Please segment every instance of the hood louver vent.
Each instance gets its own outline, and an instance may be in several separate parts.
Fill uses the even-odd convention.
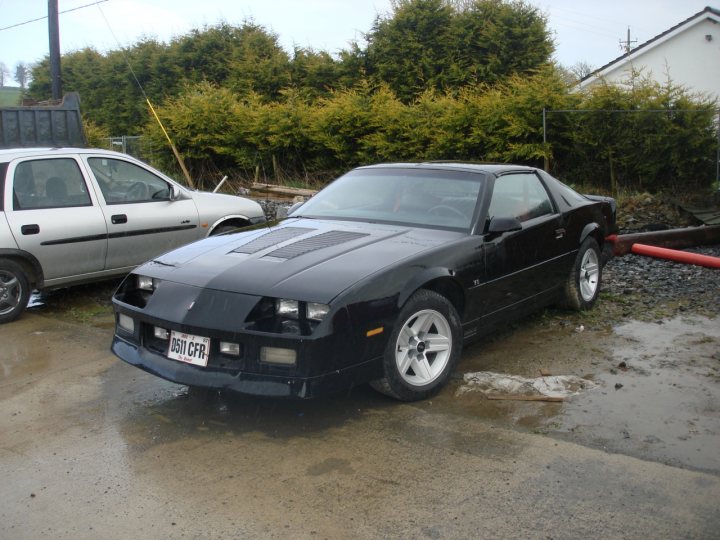
[[[296,237],[309,232],[315,231],[315,229],[300,227],[286,227],[277,229],[262,235],[244,245],[233,250],[232,252],[246,254],[253,254]]]
[[[280,248],[267,254],[266,256],[282,259],[291,259],[310,252],[329,247],[341,244],[367,236],[369,234],[340,231],[330,231],[308,238],[304,239]]]

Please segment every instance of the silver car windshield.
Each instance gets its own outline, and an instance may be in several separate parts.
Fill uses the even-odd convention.
[[[484,179],[483,174],[444,170],[387,168],[389,169],[357,169],[339,178],[295,211],[290,217],[305,217],[339,219],[409,225],[425,227],[466,230],[471,227]]]

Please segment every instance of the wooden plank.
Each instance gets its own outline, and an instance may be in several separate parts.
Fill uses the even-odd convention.
[[[294,196],[299,196],[310,197],[316,194],[317,190],[289,187],[270,184],[258,183],[256,182],[251,184],[251,189],[255,191],[267,191],[273,193]]]

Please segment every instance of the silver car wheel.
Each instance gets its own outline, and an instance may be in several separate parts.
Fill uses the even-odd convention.
[[[23,290],[20,282],[16,275],[8,271],[0,270],[0,315],[6,315],[16,309],[21,300]]]
[[[583,301],[590,302],[595,296],[599,281],[600,269],[597,253],[591,249],[587,249],[582,258],[579,275],[579,286]]]
[[[416,386],[427,385],[439,377],[443,372],[450,359],[452,350],[452,334],[450,325],[445,317],[438,311],[427,309],[418,312],[411,316],[404,324],[398,336],[395,351],[395,360],[400,377],[408,384]]]

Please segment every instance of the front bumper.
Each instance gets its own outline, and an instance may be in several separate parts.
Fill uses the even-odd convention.
[[[354,365],[313,376],[297,376],[290,374],[286,375],[222,370],[211,367],[201,367],[176,361],[131,342],[116,334],[111,345],[111,351],[122,360],[143,370],[172,382],[194,386],[235,391],[240,393],[263,396],[309,398],[325,394],[346,392],[355,385],[378,378],[377,368],[379,359],[367,360]]]
[[[134,286],[134,278],[130,277],[119,288],[112,299],[116,315],[116,329],[111,351],[124,361],[170,381],[187,385],[230,390],[254,395],[312,397],[322,393],[345,392],[353,386],[382,377],[382,361],[387,337],[386,333],[368,336],[366,325],[351,322],[350,310],[343,308],[335,309],[308,333],[304,328],[288,327],[261,312],[255,313],[263,297],[225,291],[220,289],[189,286],[167,280],[157,281],[151,294],[140,294]],[[171,330],[210,339],[207,365],[203,367],[168,358],[169,336]],[[273,361],[265,356],[270,349],[288,349],[295,362]],[[233,344],[235,350],[231,353],[220,346],[222,342]],[[260,323],[269,320],[272,324]]]

